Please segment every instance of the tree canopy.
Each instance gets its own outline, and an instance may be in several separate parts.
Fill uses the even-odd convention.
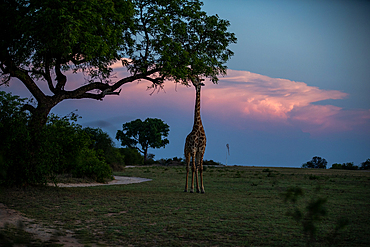
[[[23,83],[37,101],[37,105],[27,105],[23,107],[32,113],[31,127],[38,128],[46,124],[47,116],[52,108],[63,100],[87,98],[101,100],[107,95],[119,93],[118,89],[124,84],[143,79],[152,82],[153,88],[162,87],[166,80],[188,84],[195,75],[207,77],[216,83],[219,75],[225,74],[227,68],[225,64],[234,53],[227,47],[236,41],[235,35],[227,31],[230,22],[220,19],[217,15],[209,16],[201,9],[202,3],[197,0],[113,0],[98,1],[84,0],[79,1],[65,0],[5,0],[0,3],[0,16],[2,31],[0,42],[0,74],[3,84],[9,84],[11,78],[16,78]],[[86,82],[73,89],[68,88],[67,71],[84,74]],[[130,73],[126,78],[112,78],[112,65],[120,61]],[[40,84],[46,84],[50,92],[42,91]]]
[[[370,159],[367,159],[367,160],[361,163],[361,165],[360,169],[363,170],[369,170],[370,168]]]
[[[326,159],[316,156],[314,157],[313,157],[311,161],[309,161],[302,165],[302,168],[319,168],[326,169],[327,163]]]
[[[123,124],[123,130],[117,130],[116,139],[120,141],[122,146],[131,148],[135,148],[143,154],[144,154],[144,163],[147,159],[148,148],[158,148],[165,147],[169,142],[167,138],[169,131],[169,126],[160,119],[152,118],[148,118],[144,121],[139,119]],[[141,148],[137,147],[137,144],[140,144]]]

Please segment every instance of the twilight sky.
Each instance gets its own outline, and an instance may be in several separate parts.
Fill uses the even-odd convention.
[[[370,48],[370,1],[289,1],[205,0],[203,9],[209,14],[218,14],[220,18],[231,21],[230,31],[235,33],[238,40],[237,44],[230,47],[236,53],[228,63],[228,75],[220,78],[219,84],[213,85],[209,80],[202,89],[201,114],[207,137],[207,145],[205,159],[226,163],[226,144],[230,144],[230,153],[227,164],[239,164],[265,166],[299,167],[314,156],[319,156],[327,159],[329,168],[333,163],[353,162],[358,165],[370,157]],[[122,86],[121,96],[107,96],[103,101],[85,100],[72,100],[63,102],[54,108],[53,112],[63,116],[76,109],[82,118],[78,122],[84,126],[100,127],[114,139],[116,132],[124,122],[147,117],[163,119],[170,127],[170,144],[163,149],[150,149],[157,159],[163,158],[182,157],[185,138],[192,128],[193,118],[195,89],[166,82],[165,91],[150,95],[151,91],[147,91],[148,82],[142,81]],[[22,85],[15,81],[9,88],[0,88],[25,97],[29,96]],[[69,78],[77,86],[84,82],[83,78],[75,75]],[[126,72],[117,65],[115,69],[118,78]]]

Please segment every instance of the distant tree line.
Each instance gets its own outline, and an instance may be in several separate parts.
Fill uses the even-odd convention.
[[[349,162],[340,164],[338,163],[334,163],[330,169],[338,169],[355,170],[369,170],[370,168],[370,159],[368,159],[360,164],[362,165],[360,166],[354,165],[354,163],[353,162]]]
[[[337,169],[356,170],[366,170],[370,169],[370,159],[367,159],[367,160],[361,163],[361,166],[357,166],[352,162],[342,163],[344,164],[335,163],[329,168],[332,169]],[[323,158],[316,156],[312,158],[312,160],[307,162],[302,165],[302,168],[311,168],[326,169],[327,165],[327,161]]]

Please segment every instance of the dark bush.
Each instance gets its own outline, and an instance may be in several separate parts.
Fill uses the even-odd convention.
[[[223,165],[219,162],[216,162],[212,160],[204,160],[203,163],[203,165],[210,166],[214,166]]]
[[[360,168],[357,166],[355,166],[353,162],[346,162],[348,163],[339,164],[337,163],[333,164],[331,168],[329,169],[338,169],[353,170],[357,170]]]
[[[338,163],[334,163],[334,165],[333,163],[330,169],[342,169],[342,165]]]
[[[86,148],[83,148],[80,153],[77,160],[76,164],[73,170],[72,169],[72,174],[76,177],[88,177],[93,179],[98,182],[105,182],[105,180],[111,178],[112,174],[112,170],[110,166],[105,162],[103,157],[99,158],[96,154],[95,150]]]
[[[61,118],[55,115],[51,114],[48,119],[47,123],[38,133],[31,136],[28,126],[29,115],[24,112],[23,109],[25,99],[21,99],[17,96],[12,96],[10,93],[0,92],[0,136],[1,140],[0,145],[0,184],[9,186],[16,185],[22,186],[28,184],[44,184],[50,179],[54,181],[58,174],[71,173],[93,178],[100,181],[110,177],[111,173],[111,169],[106,164],[103,157],[98,157],[97,153],[94,149],[89,149],[91,142],[90,136],[86,132],[82,131],[82,127],[75,123],[77,120],[77,115],[72,113],[68,116]],[[81,173],[86,170],[86,174]]]
[[[120,152],[118,148],[115,147],[113,141],[108,134],[104,132],[99,128],[93,128],[87,127],[82,130],[85,132],[89,135],[91,140],[89,148],[94,149],[96,152],[101,153],[104,157],[107,164],[115,171],[121,171],[124,167],[125,163],[124,159],[124,155]]]
[[[25,184],[38,178],[30,174],[32,167],[29,166],[28,161],[30,158],[29,148],[30,140],[29,132],[27,126],[29,115],[22,111],[22,108],[26,99],[23,99],[18,96],[14,96],[10,93],[6,93],[0,90],[0,155],[1,159],[0,164],[0,175],[2,178],[0,184],[3,185]]]
[[[119,149],[121,154],[124,155],[124,161],[125,165],[142,165],[144,164],[144,160],[143,156],[139,153],[139,151],[133,148],[121,148]]]

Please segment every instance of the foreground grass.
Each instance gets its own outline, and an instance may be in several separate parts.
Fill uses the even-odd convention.
[[[230,167],[208,167],[204,174],[206,194],[184,193],[185,167],[149,167],[127,168],[124,172],[115,175],[143,177],[154,180],[139,184],[82,188],[54,188],[48,187],[21,189],[1,189],[0,202],[27,215],[45,224],[51,224],[62,231],[73,230],[81,243],[90,244],[149,246],[306,246],[306,240],[300,225],[285,214],[292,209],[291,205],[284,203],[282,195],[288,188],[298,186],[304,190],[305,196],[298,206],[303,209],[310,198],[327,197],[326,205],[327,214],[319,224],[315,244],[319,246],[370,246],[370,211],[370,171],[315,170],[280,168]],[[333,235],[337,220],[344,217],[349,220],[349,225],[337,234]]]

